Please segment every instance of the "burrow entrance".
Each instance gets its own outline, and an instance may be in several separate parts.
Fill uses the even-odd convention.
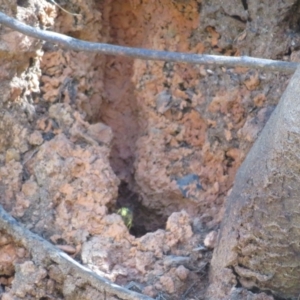
[[[167,218],[156,211],[148,208],[142,204],[142,198],[138,193],[134,191],[134,165],[136,153],[136,145],[137,139],[141,136],[143,128],[145,124],[141,124],[140,111],[135,94],[136,87],[132,81],[134,70],[134,60],[130,58],[113,56],[107,56],[106,61],[104,75],[104,83],[105,97],[100,109],[100,120],[112,128],[114,136],[110,157],[110,163],[113,170],[121,181],[119,188],[118,196],[115,207],[109,209],[112,213],[124,208],[129,209],[132,213],[132,224],[130,228],[130,233],[137,237],[144,235],[148,232],[152,232],[160,228],[164,228]],[[127,26],[130,28],[135,28],[137,22],[135,9],[130,1],[117,0],[110,3],[111,7],[109,14],[109,43],[133,47],[138,47],[142,45],[144,37],[142,33],[138,34],[133,30],[126,30]]]
[[[116,206],[113,210],[118,211],[123,208],[129,209],[132,214],[132,223],[130,229],[130,233],[136,237],[144,236],[147,232],[153,232],[159,229],[164,229],[167,220],[166,216],[161,215],[156,211],[147,207],[142,204],[142,200],[140,195],[130,190],[129,186],[126,182],[122,181],[119,187],[119,195],[117,199]]]

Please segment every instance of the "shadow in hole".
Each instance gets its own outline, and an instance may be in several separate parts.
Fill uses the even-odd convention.
[[[134,235],[135,237],[139,237],[144,235],[149,232],[153,232],[159,229],[164,229],[167,219],[165,216],[163,216],[156,211],[152,209],[145,207],[142,203],[141,196],[134,192],[130,190],[126,182],[121,182],[119,189],[119,194],[117,200],[116,207],[116,211],[121,208],[127,208],[132,211],[133,215],[132,225],[130,229],[130,234]]]

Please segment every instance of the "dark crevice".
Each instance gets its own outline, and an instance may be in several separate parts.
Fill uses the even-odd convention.
[[[235,288],[241,288],[249,291],[254,294],[257,294],[264,293],[268,295],[273,297],[274,299],[275,300],[291,300],[293,299],[287,298],[283,298],[275,295],[269,290],[265,290],[257,288],[259,287],[255,287],[248,289],[243,287],[239,279],[240,277],[236,271],[235,270],[233,266],[227,267],[232,270],[232,271],[235,276],[237,283],[235,286]]]
[[[245,10],[248,10],[248,5],[247,0],[241,0],[243,6]]]
[[[23,7],[29,7],[29,5],[30,5],[28,0],[17,0],[17,5]]]
[[[221,10],[225,16],[232,18],[244,24],[246,24],[248,20],[248,18],[244,18],[238,15],[232,15],[226,12],[226,11],[223,7]]]
[[[178,87],[179,85],[179,90],[184,91],[186,91],[186,88],[183,82],[179,83]]]
[[[30,174],[26,167],[24,166],[22,174],[22,183],[26,182],[30,177]]]
[[[201,13],[202,9],[202,3],[201,2],[197,2],[197,9],[198,13]]]
[[[235,276],[237,283],[235,286],[237,288],[242,288],[242,286],[239,280],[239,276],[235,270],[233,266],[229,266],[228,268],[232,270],[232,271]]]
[[[247,20],[242,19],[240,16],[236,15],[230,15],[230,17],[238,21],[243,23],[247,23]]]
[[[256,287],[254,287],[248,290],[254,294],[257,294],[264,293],[268,295],[268,296],[272,296],[274,299],[275,300],[292,300],[292,298],[284,298],[277,296],[276,296],[269,290],[262,290]]]
[[[259,288],[255,287],[254,287],[250,289],[249,289],[252,293],[257,294],[259,294],[261,292]]]
[[[122,181],[119,187],[119,192],[116,205],[116,208],[111,211],[115,212],[123,208],[129,209],[132,214],[132,223],[130,229],[130,233],[136,237],[142,236],[149,232],[153,232],[159,229],[164,229],[166,222],[166,217],[162,216],[157,211],[148,208],[143,205],[141,196],[137,193],[131,190],[126,182]]]
[[[287,52],[283,55],[287,56],[290,56],[292,52],[291,49],[291,48],[290,46],[287,50]]]
[[[285,23],[287,23],[289,28],[294,32],[292,33],[299,33],[300,31],[300,19],[299,15],[300,9],[300,1],[296,1],[296,2],[286,14],[281,23],[284,23],[282,24],[277,24],[280,25],[283,27],[287,27],[285,25]]]
[[[227,168],[231,168],[233,165],[235,161],[232,157],[228,156],[225,154],[225,157],[226,161],[225,159],[226,165]]]

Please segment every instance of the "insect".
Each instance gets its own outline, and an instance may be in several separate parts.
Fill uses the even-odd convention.
[[[132,226],[133,220],[133,214],[132,210],[126,207],[121,207],[117,212],[117,214],[119,214],[123,220],[128,229],[130,230]]]

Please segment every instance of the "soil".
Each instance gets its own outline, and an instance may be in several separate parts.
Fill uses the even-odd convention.
[[[205,294],[209,281],[210,262],[224,211],[224,203],[231,190],[237,170],[276,106],[291,75],[239,68],[209,68],[205,66],[143,60],[72,51],[27,37],[2,26],[0,30],[2,44],[0,50],[1,59],[0,72],[1,97],[0,112],[0,203],[7,211],[27,228],[43,237],[98,274],[118,284],[157,299],[222,299],[223,295]],[[257,57],[294,61],[298,61],[300,40],[297,13],[299,9],[298,1],[265,1],[169,0],[152,1],[148,0],[82,0],[57,1],[69,14],[53,3],[42,0],[0,1],[0,10],[30,25],[59,32],[82,40],[161,50],[234,56],[247,55]],[[40,266],[32,260],[29,251],[3,231],[0,237],[0,282],[2,299],[100,299],[99,292],[89,286],[70,292],[56,265]],[[237,285],[235,299],[274,299],[271,295],[243,289]],[[119,215],[122,208],[126,211],[126,217]]]

